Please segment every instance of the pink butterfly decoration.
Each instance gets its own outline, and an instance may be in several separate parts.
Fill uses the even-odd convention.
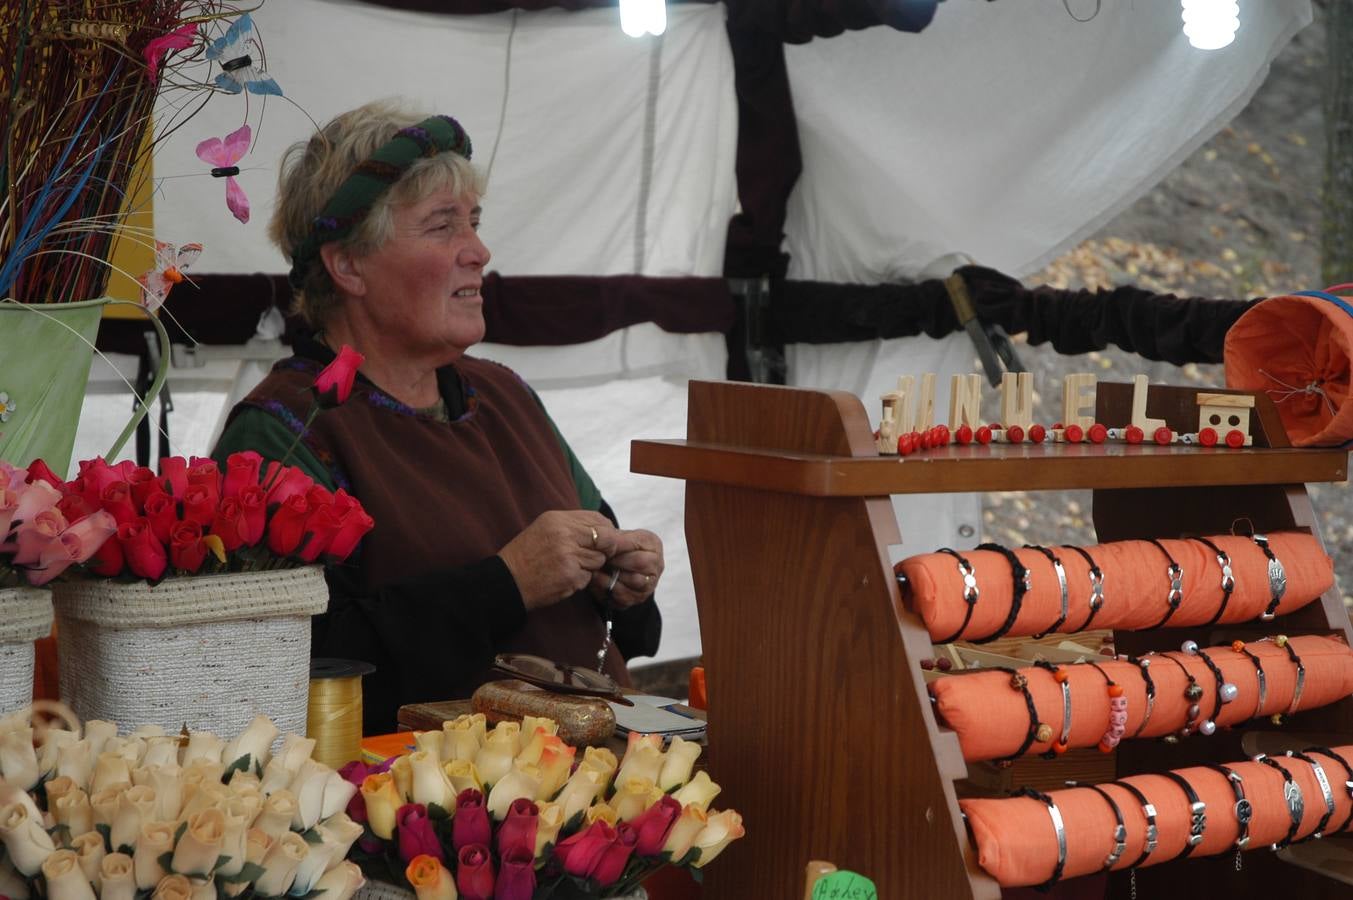
[[[194,42],[199,24],[195,22],[183,26],[151,40],[142,51],[147,63],[149,79],[152,84],[156,82],[161,61],[165,53],[190,47]]]
[[[138,277],[137,281],[143,288],[143,304],[150,312],[154,312],[162,305],[173,286],[186,280],[183,270],[197,260],[203,249],[201,244],[191,243],[178,247],[172,244],[156,240],[155,244],[156,262],[155,268]]]
[[[231,213],[242,223],[249,222],[250,206],[246,195],[234,177],[240,172],[236,164],[247,151],[251,138],[251,128],[246,124],[224,138],[208,138],[197,145],[196,154],[203,161],[213,165],[211,174],[215,177],[224,177],[226,181],[226,204]]]

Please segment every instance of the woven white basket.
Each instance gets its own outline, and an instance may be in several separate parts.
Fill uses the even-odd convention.
[[[355,892],[353,900],[414,900],[416,895],[412,891],[384,882],[372,879],[368,879],[364,885]],[[641,884],[633,891],[621,898],[613,898],[613,900],[647,900],[648,894]]]
[[[257,714],[269,715],[282,732],[305,733],[310,671],[310,617],[328,608],[328,589],[319,566],[270,571],[169,579],[153,587],[144,582],[78,581],[59,583],[54,587],[61,696],[81,719],[107,719],[128,727],[156,723],[172,733],[184,726],[228,736],[239,734]]]
[[[49,591],[24,586],[0,589],[0,717],[31,704],[34,673],[34,648],[33,641],[50,633],[53,616],[52,603]]]

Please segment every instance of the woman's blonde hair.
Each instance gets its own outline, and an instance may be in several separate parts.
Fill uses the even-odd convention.
[[[269,225],[269,237],[289,260],[311,231],[313,222],[343,182],[397,132],[427,119],[427,114],[410,111],[392,100],[371,102],[335,117],[308,140],[292,144],[282,156],[276,207]],[[450,151],[415,161],[389,190],[382,194],[348,236],[336,242],[356,256],[374,252],[390,238],[393,226],[393,207],[413,203],[433,192],[448,189],[458,194],[472,192],[478,197],[484,192],[483,178],[465,157]],[[296,294],[293,310],[314,328],[322,329],[328,317],[342,301],[322,259],[315,259]]]

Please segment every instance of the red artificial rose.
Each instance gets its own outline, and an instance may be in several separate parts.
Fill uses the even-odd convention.
[[[222,488],[222,497],[236,497],[243,488],[258,485],[263,459],[259,453],[249,450],[230,454],[227,459],[225,475]]]
[[[323,505],[332,504],[336,496],[321,485],[313,484],[307,491],[306,496],[313,510]]]
[[[226,551],[231,552],[244,545],[244,524],[243,511],[238,500],[231,498],[221,500],[211,524],[210,533],[220,537]]]
[[[254,484],[243,487],[235,498],[239,504],[242,512],[242,533],[243,541],[246,546],[255,546],[261,541],[265,531],[267,519],[265,494],[261,486]]]
[[[590,873],[592,878],[603,887],[613,884],[621,877],[637,842],[638,834],[630,822],[621,822],[615,827],[616,839],[607,847]]]
[[[500,868],[495,885],[494,900],[531,900],[536,887],[536,879],[532,849],[523,850],[519,848],[500,856]]]
[[[175,568],[190,573],[196,573],[202,565],[208,552],[207,546],[203,543],[201,526],[196,522],[188,520],[175,523],[171,529],[169,541],[171,565]]]
[[[297,494],[304,495],[314,486],[314,481],[302,470],[296,467],[286,466],[274,461],[270,462],[262,483],[267,487],[267,502],[269,507],[286,502],[289,498]]]
[[[194,457],[194,462],[190,466],[187,474],[189,488],[196,486],[205,487],[210,493],[213,506],[220,501],[221,493],[221,476],[216,462],[210,459],[200,460]]]
[[[452,846],[457,853],[472,845],[489,845],[491,838],[491,827],[483,793],[472,788],[463,789],[457,796],[455,812],[452,821]]]
[[[480,844],[473,844],[460,849],[458,856],[458,866],[456,874],[456,883],[462,900],[493,900],[494,876],[491,857],[487,846]]]
[[[36,459],[27,465],[27,475],[26,482],[30,484],[38,480],[45,481],[57,488],[63,488],[64,481],[54,473],[42,459]]]
[[[599,864],[608,849],[616,840],[616,830],[599,818],[586,828],[561,841],[556,845],[555,852],[564,866],[565,871],[578,877],[588,877]]]
[[[187,473],[188,463],[183,457],[175,456],[161,459],[159,466],[159,472],[168,492],[174,497],[181,498],[185,495],[188,486]]]
[[[357,500],[340,488],[335,494],[334,501],[335,508],[339,515],[340,526],[326,551],[326,556],[335,561],[341,561],[349,557],[360,541],[374,526],[374,521]]]
[[[145,501],[151,493],[164,493],[164,489],[153,471],[145,467],[138,467],[133,470],[128,482],[131,488],[132,499],[138,511],[143,510]]]
[[[630,823],[638,833],[638,840],[633,851],[640,856],[654,856],[660,853],[666,842],[670,830],[682,813],[682,804],[669,794],[664,794],[659,800],[638,816],[632,819]]]
[[[74,523],[95,511],[95,507],[90,504],[78,493],[65,494],[57,503],[56,507],[64,515],[68,522]]]
[[[364,361],[364,356],[344,343],[333,361],[318,374],[314,382],[313,387],[317,405],[324,409],[332,408],[346,402],[349,397],[358,370]]]
[[[115,539],[108,539],[102,542],[95,554],[89,559],[87,566],[92,573],[104,577],[113,577],[119,575],[123,570],[125,563],[125,555],[120,542]],[[105,511],[99,510],[94,516]]]
[[[84,493],[87,499],[96,504],[103,491],[108,485],[118,481],[126,480],[100,456],[90,460],[84,460],[79,463],[79,474],[84,486]]]
[[[130,481],[131,477],[137,466],[135,461],[128,459],[111,464],[111,468],[115,470],[118,474],[118,480],[126,481]]]
[[[217,498],[213,492],[207,485],[195,484],[188,487],[183,497],[183,519],[192,520],[205,527],[212,523],[216,514]]]
[[[111,513],[120,526],[136,518],[139,514],[131,498],[131,485],[124,481],[108,483],[102,491],[100,498],[100,506]]]
[[[304,494],[294,494],[283,503],[273,514],[267,526],[268,548],[278,557],[289,557],[295,552],[305,533],[305,523],[309,513],[309,505]]]
[[[154,581],[162,577],[168,565],[168,556],[164,546],[155,538],[149,522],[145,517],[138,517],[131,521],[118,524],[117,539],[125,555],[128,568],[134,575]]]
[[[524,849],[528,855],[534,855],[538,818],[538,807],[531,799],[523,797],[513,801],[509,807],[506,817],[498,829],[496,843],[499,856],[504,857],[511,851]]]
[[[306,537],[299,551],[300,558],[307,563],[315,562],[329,547],[342,524],[335,511],[332,501],[323,503],[316,508],[312,499],[312,508],[305,524]]]
[[[428,816],[426,808],[423,804],[411,803],[398,808],[396,815],[396,834],[398,841],[398,851],[401,858],[407,865],[417,855],[430,855],[445,864],[445,857]]]
[[[162,490],[147,497],[144,506],[144,514],[151,524],[152,531],[157,539],[164,544],[169,544],[171,540],[171,530],[178,520],[177,515],[177,502]]]

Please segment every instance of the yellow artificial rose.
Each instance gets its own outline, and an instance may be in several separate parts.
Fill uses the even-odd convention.
[[[130,846],[137,840],[142,822],[155,820],[156,798],[152,788],[145,786],[128,788],[120,793],[117,802],[117,806],[110,832],[110,843],[115,849],[125,845]]]
[[[44,860],[41,870],[46,882],[46,892],[47,900],[96,900],[96,896],[80,865],[78,856],[73,850],[63,849],[52,853]]]
[[[157,883],[151,896],[151,900],[191,900],[193,892],[193,886],[190,880],[182,874],[167,874]]]
[[[426,854],[414,856],[405,870],[406,877],[416,893],[417,900],[457,900],[458,894],[454,877],[436,857]]]
[[[268,896],[278,896],[288,891],[292,884],[297,870],[309,851],[309,845],[298,833],[288,832],[275,842],[268,851],[261,864],[265,872],[254,883],[256,893]]]
[[[14,801],[0,809],[0,839],[3,843],[9,859],[19,873],[32,878],[39,870],[43,862],[56,849],[51,837],[44,829],[40,818],[30,812],[30,807],[24,802]]]
[[[0,858],[0,896],[4,896],[14,900],[29,900],[30,894],[28,883],[13,867],[7,859]]]
[[[505,820],[509,808],[515,800],[523,798],[534,800],[540,784],[539,769],[534,766],[516,766],[492,786],[486,801],[486,806],[492,819],[499,822]]]
[[[187,768],[198,762],[221,763],[225,744],[223,739],[208,731],[198,731],[190,733],[188,743],[182,752],[181,765]]]
[[[267,797],[252,827],[260,829],[276,840],[289,830],[297,809],[296,797],[289,790],[281,789]]]
[[[538,809],[536,837],[534,856],[539,866],[544,864],[544,849],[547,844],[555,844],[558,840],[558,834],[565,821],[563,813],[563,808],[560,804],[552,802],[541,802],[536,804]]]
[[[172,851],[174,844],[174,835],[177,825],[172,822],[144,822],[142,826],[132,855],[136,884],[139,891],[155,888],[166,873],[159,860],[161,856]]]
[[[475,766],[486,785],[493,785],[511,770],[518,751],[518,731],[503,730],[503,725],[517,723],[500,723],[498,727],[487,734],[474,759]]]
[[[496,740],[511,740],[513,744],[513,757],[521,751],[524,737],[520,722],[506,720],[500,722],[490,731],[486,734],[485,741]]]
[[[691,805],[683,807],[682,813],[670,830],[662,851],[671,854],[671,860],[676,863],[683,858],[692,846],[697,836],[707,824],[708,815],[700,806]]]
[[[614,809],[608,804],[604,802],[599,802],[594,804],[585,811],[584,827],[592,825],[595,821],[603,821],[614,827],[618,822],[618,818]]]
[[[207,876],[212,874],[216,861],[223,852],[225,833],[225,813],[216,807],[200,811],[188,819],[187,828],[174,849],[171,868],[175,872],[188,875]]]
[[[134,900],[137,890],[134,872],[134,862],[132,857],[122,853],[115,853],[106,854],[100,864],[101,883],[100,890],[100,900]]]
[[[544,743],[538,764],[541,774],[541,783],[536,799],[543,800],[555,796],[568,778],[575,758],[576,748],[566,744],[556,736],[544,736]]]
[[[49,808],[56,823],[66,827],[70,834],[82,834],[94,829],[94,813],[88,797],[83,790],[75,789],[60,795],[54,800],[49,796]]]
[[[296,797],[296,806],[290,828],[299,831],[305,831],[314,826],[322,817],[324,806],[324,794],[327,782],[333,771],[327,766],[312,759],[307,759],[301,766],[288,789]]]
[[[106,853],[105,843],[101,834],[96,831],[87,831],[71,839],[70,846],[79,859],[81,869],[86,879],[92,883],[97,893],[102,881],[101,865]]]
[[[645,779],[629,779],[622,784],[616,794],[610,800],[620,821],[629,821],[640,815],[664,795],[652,782]]]
[[[462,759],[473,761],[486,735],[486,721],[483,714],[461,715],[454,720],[443,723],[442,759],[446,762]]]
[[[726,810],[709,815],[706,825],[695,837],[694,844],[701,852],[699,857],[692,865],[696,868],[701,868],[717,857],[730,842],[744,836],[745,832],[740,814],[733,810]]]
[[[586,767],[579,767],[572,775],[555,800],[562,808],[565,823],[571,821],[575,815],[587,809],[605,790],[607,783],[600,772]]]
[[[24,790],[29,790],[36,785],[40,777],[40,765],[37,753],[32,742],[33,732],[31,726],[0,733],[0,774],[7,783]]]
[[[483,784],[474,763],[468,759],[460,758],[444,763],[443,770],[451,785],[453,798],[465,789],[470,788],[483,792]]]
[[[391,775],[394,787],[401,799],[401,803],[407,803],[412,802],[412,786],[413,782],[412,765],[406,754],[397,758],[388,770]]]
[[[708,810],[710,804],[721,791],[721,787],[710,779],[707,772],[701,770],[691,780],[673,795],[683,806],[694,805],[704,810]]]
[[[648,743],[632,744],[621,763],[618,771],[615,776],[615,783],[621,784],[630,779],[645,779],[657,783],[661,772],[664,760],[662,750]]]
[[[397,811],[404,802],[396,790],[391,776],[388,772],[369,775],[364,779],[361,790],[368,816],[368,823],[375,835],[384,840],[389,840],[393,837]]]
[[[353,862],[343,861],[325,873],[316,884],[315,889],[321,892],[324,900],[349,900],[357,890],[366,883],[359,867]]]
[[[428,753],[440,762],[442,755],[444,736],[444,730],[418,731],[414,732],[415,747],[417,751]]]
[[[229,767],[242,757],[249,756],[246,769],[251,771],[257,768],[260,772],[269,761],[271,754],[271,747],[280,731],[268,716],[258,715],[251,722],[235,739],[226,744],[220,758]]]
[[[546,733],[552,736],[557,736],[559,725],[555,720],[547,717],[540,717],[527,715],[522,718],[521,731],[527,740],[533,736],[539,729],[543,729]]]
[[[693,766],[703,749],[700,744],[683,740],[680,736],[673,736],[667,750],[657,783],[659,789],[666,792],[683,785],[690,779]]]
[[[428,807],[433,804],[449,810],[454,804],[454,795],[450,795],[451,785],[442,769],[439,752],[421,749],[409,755],[413,778],[412,791],[412,802]],[[442,732],[425,732],[441,738]]]

